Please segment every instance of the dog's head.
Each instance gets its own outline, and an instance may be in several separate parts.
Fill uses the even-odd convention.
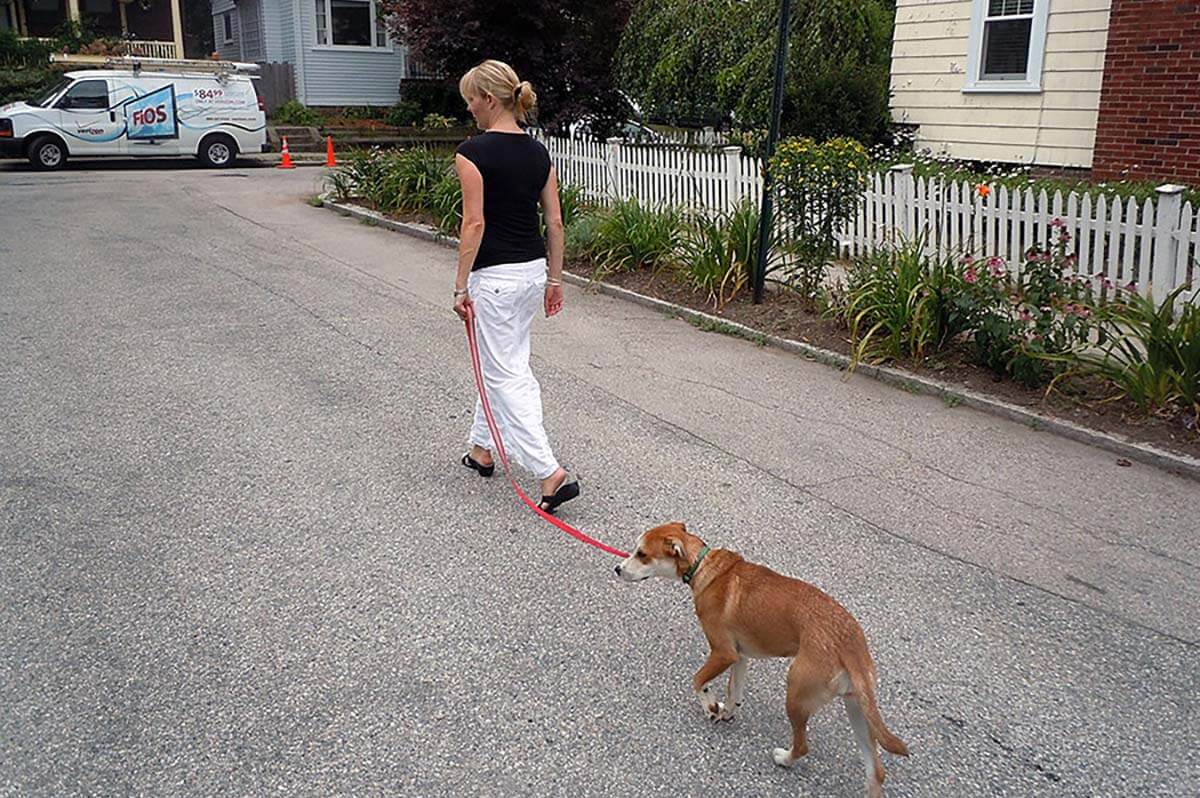
[[[688,533],[683,522],[673,522],[650,529],[640,536],[635,552],[614,569],[624,581],[640,581],[653,577],[680,578],[686,571],[690,563],[689,552],[698,551],[703,545],[699,538]]]

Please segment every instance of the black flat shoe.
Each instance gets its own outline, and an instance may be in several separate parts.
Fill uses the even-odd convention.
[[[479,463],[469,456],[469,452],[463,455],[461,462],[462,465],[476,471],[482,477],[492,477],[495,468],[494,463],[486,466]]]
[[[580,488],[577,480],[569,482],[565,482],[558,488],[554,494],[549,496],[543,495],[538,506],[545,512],[553,515],[558,507],[564,503],[579,496],[580,494]]]

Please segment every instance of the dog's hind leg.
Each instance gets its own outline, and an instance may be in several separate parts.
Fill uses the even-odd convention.
[[[789,767],[798,759],[808,753],[806,736],[807,724],[809,717],[828,702],[832,696],[826,682],[815,674],[809,672],[803,660],[798,658],[794,660],[788,672],[786,710],[793,729],[793,741],[790,749],[782,748],[773,749],[773,756],[775,763],[783,767]]]
[[[884,771],[878,754],[878,750],[867,719],[859,703],[860,698],[857,694],[843,695],[843,701],[860,750],[860,755],[866,771],[866,798],[882,798],[882,785],[884,778]]]

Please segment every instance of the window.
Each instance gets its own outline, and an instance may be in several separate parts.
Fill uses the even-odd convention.
[[[223,37],[223,43],[232,43],[234,39],[233,33],[232,16],[232,12],[228,12],[222,15]]]
[[[66,93],[58,103],[57,107],[63,109],[104,110],[109,107],[109,101],[107,84],[106,80],[83,80],[75,83]]]
[[[968,79],[963,91],[1040,91],[1049,0],[974,0],[969,45]]]
[[[342,46],[376,48],[389,48],[384,17],[378,12],[374,0],[315,0],[316,20],[316,44],[323,46]]]

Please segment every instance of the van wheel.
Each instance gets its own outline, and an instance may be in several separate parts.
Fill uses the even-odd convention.
[[[222,134],[217,134],[208,137],[203,141],[198,154],[199,159],[208,167],[221,168],[233,165],[238,153],[235,141],[229,136]]]
[[[65,145],[58,139],[52,136],[43,136],[33,141],[28,150],[28,156],[31,163],[38,169],[48,171],[60,169],[65,163],[68,155]]]

